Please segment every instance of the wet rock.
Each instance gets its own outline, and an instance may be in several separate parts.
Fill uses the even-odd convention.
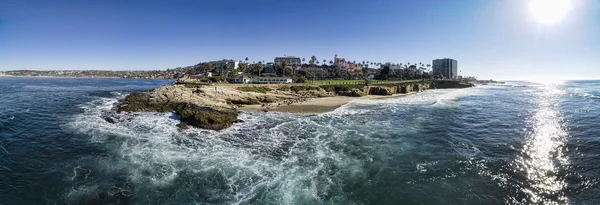
[[[109,123],[114,124],[116,123],[115,119],[114,119],[110,117],[106,117],[103,119]]]
[[[244,121],[240,119],[238,119],[233,122],[235,123],[243,123]]]
[[[209,107],[205,107],[186,103],[183,103],[176,106],[175,110],[181,117],[182,122],[184,122],[189,125],[196,127],[213,130],[219,130],[224,129],[229,127],[236,121],[238,116],[237,112],[233,110],[217,109]]]
[[[227,128],[231,126],[237,118],[238,114],[236,110],[223,108],[218,109],[209,107],[205,107],[183,102],[176,102],[173,98],[168,98],[159,100],[151,98],[150,92],[146,91],[132,93],[120,102],[118,107],[117,112],[142,112],[146,111],[169,112],[175,111],[181,118],[182,123],[178,126],[183,129],[183,124],[210,130],[219,130]]]
[[[187,124],[183,123],[179,123],[178,125],[177,123],[177,127],[181,129],[189,129],[189,126]]]

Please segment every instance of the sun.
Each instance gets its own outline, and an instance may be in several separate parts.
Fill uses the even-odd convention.
[[[570,11],[572,4],[572,0],[529,0],[529,6],[531,11],[533,15],[538,21],[542,23],[549,24],[555,23],[561,20]]]

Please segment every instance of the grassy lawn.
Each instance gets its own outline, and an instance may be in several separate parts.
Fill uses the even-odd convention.
[[[327,85],[332,84],[330,85],[343,84],[363,84],[366,82],[363,80],[313,80],[307,82],[311,84],[323,85]]]
[[[313,81],[308,81],[309,84],[324,85],[341,85],[348,84],[346,85],[361,84],[365,84],[365,80],[311,80]],[[395,81],[391,81],[383,80],[385,81],[379,80],[370,80],[371,85],[372,84],[384,84],[391,83],[410,82],[418,82],[423,80],[418,79],[416,80],[411,80]]]

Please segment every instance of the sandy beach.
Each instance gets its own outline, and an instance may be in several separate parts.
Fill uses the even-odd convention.
[[[281,112],[291,113],[308,114],[313,114],[330,112],[348,103],[353,100],[358,99],[385,99],[401,97],[412,94],[414,93],[409,93],[407,94],[398,94],[383,96],[370,95],[362,97],[350,97],[340,96],[330,97],[316,98],[305,101],[297,102],[288,104],[280,103],[274,103],[263,105],[249,105],[237,108],[240,110],[248,110],[259,111],[263,110]]]

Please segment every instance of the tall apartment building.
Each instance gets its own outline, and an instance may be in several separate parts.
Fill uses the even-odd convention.
[[[437,59],[433,60],[432,64],[433,70],[433,75],[435,76],[440,75],[446,78],[452,79],[456,79],[458,75],[457,64],[457,60],[452,59],[448,58],[443,58],[445,59]]]

